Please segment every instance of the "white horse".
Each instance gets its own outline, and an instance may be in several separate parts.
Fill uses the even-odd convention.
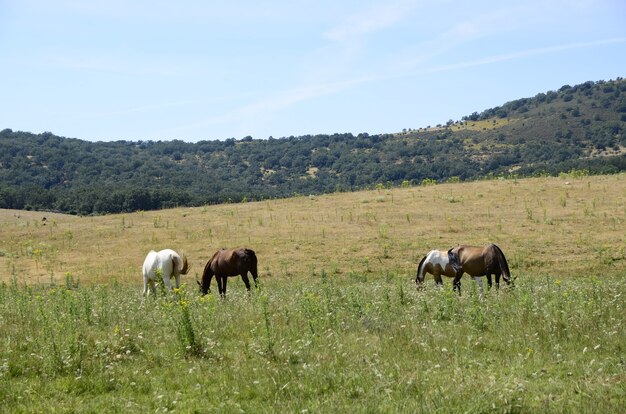
[[[182,257],[176,252],[170,249],[166,249],[158,252],[150,251],[147,255],[144,261],[142,270],[144,283],[144,287],[142,297],[142,303],[148,293],[148,287],[149,285],[156,299],[156,287],[155,283],[160,276],[163,280],[164,284],[168,287],[170,291],[173,289],[170,278],[174,277],[176,289],[180,286],[180,274],[187,274],[189,267],[186,256],[183,253]]]
[[[450,251],[431,250],[419,263],[415,282],[418,288],[421,288],[426,274],[429,273],[433,275],[437,285],[443,285],[441,274],[452,278],[456,278],[456,271],[451,262]],[[479,286],[481,297],[483,293],[483,283],[480,276],[472,276]],[[460,291],[460,279],[454,287]]]

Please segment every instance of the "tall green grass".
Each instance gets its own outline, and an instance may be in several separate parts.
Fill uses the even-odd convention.
[[[411,281],[399,275],[335,276],[331,270],[314,271],[302,280],[267,280],[261,290],[247,294],[240,281],[231,280],[227,299],[221,300],[212,295],[202,297],[184,287],[174,294],[141,304],[140,290],[116,284],[83,286],[71,280],[63,286],[24,286],[13,283],[0,285],[0,409],[4,412],[242,412],[620,412],[626,401],[626,333],[624,326],[626,287],[619,272],[604,278],[570,278],[562,281],[549,276],[520,275],[514,289],[493,290],[481,298],[473,281],[464,278],[463,296],[454,295],[448,282],[443,289],[435,289],[431,278],[425,291],[416,291]]]

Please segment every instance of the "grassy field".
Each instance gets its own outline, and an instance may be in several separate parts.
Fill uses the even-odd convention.
[[[626,181],[624,175],[593,177],[575,174],[563,177],[459,183],[248,203],[96,217],[75,217],[49,213],[0,210],[0,379],[0,409],[4,412],[355,412],[621,412],[626,404],[626,332],[623,326],[626,291]],[[489,292],[481,301],[473,281],[463,278],[463,297],[452,294],[450,281],[439,291],[428,276],[427,289],[417,292],[413,283],[418,260],[432,248],[446,249],[460,243],[482,244],[496,242],[507,256],[517,287]],[[230,280],[227,300],[198,296],[194,279],[215,249],[244,245],[257,250],[261,289],[248,295],[239,279]],[[166,248],[186,252],[192,269],[174,298],[160,298],[141,307],[141,265],[148,250]]]

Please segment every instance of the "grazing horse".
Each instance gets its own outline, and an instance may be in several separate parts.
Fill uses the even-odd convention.
[[[174,276],[176,289],[180,284],[180,275],[188,273],[189,267],[187,259],[184,254],[180,255],[176,252],[170,249],[166,249],[158,252],[150,251],[145,258],[142,269],[144,284],[142,303],[148,293],[148,287],[149,285],[156,299],[156,287],[155,283],[158,277],[162,278],[164,283],[171,291],[173,288],[170,279]]]
[[[491,276],[493,273],[496,277],[496,288],[499,288],[500,275],[508,285],[512,282],[507,261],[501,249],[493,243],[483,247],[464,245],[457,246],[449,251],[452,266],[456,272],[454,283],[460,283],[460,279],[465,272],[475,278],[479,276],[486,276],[489,288],[493,287]]]
[[[206,264],[202,276],[202,282],[197,281],[200,288],[200,292],[204,295],[210,292],[210,284],[214,275],[217,282],[220,295],[225,298],[226,293],[227,277],[240,275],[248,291],[250,290],[250,283],[248,277],[248,272],[251,272],[256,288],[257,284],[257,257],[253,250],[245,248],[239,248],[235,249],[224,249],[218,250]]]
[[[429,273],[433,275],[437,285],[443,285],[441,275],[444,275],[448,277],[455,278],[454,289],[458,289],[460,293],[460,276],[458,282],[456,279],[458,272],[454,265],[458,262],[458,257],[453,256],[452,252],[453,248],[446,252],[444,251],[434,250],[430,251],[427,255],[422,258],[418,266],[416,278],[415,282],[418,288],[421,288],[426,274]],[[481,293],[483,292],[482,278],[475,276],[472,278],[478,283]]]

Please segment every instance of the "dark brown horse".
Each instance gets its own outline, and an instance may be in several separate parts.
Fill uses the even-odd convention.
[[[226,293],[227,278],[230,277],[240,275],[248,291],[250,290],[250,283],[248,277],[248,272],[251,272],[256,288],[257,284],[257,257],[253,250],[245,248],[239,248],[235,249],[224,249],[218,250],[206,264],[202,276],[202,282],[196,281],[200,287],[200,291],[203,295],[210,292],[210,285],[213,277],[215,275],[220,295],[224,297]]]
[[[494,244],[492,244],[482,247],[463,245],[457,246],[449,251],[450,257],[450,264],[454,269],[456,273],[454,281],[454,286],[460,291],[460,280],[463,274],[467,272],[471,277],[486,276],[489,288],[492,288],[492,274],[496,276],[496,288],[498,288],[501,275],[507,284],[510,284],[511,278],[507,261],[501,249]]]

